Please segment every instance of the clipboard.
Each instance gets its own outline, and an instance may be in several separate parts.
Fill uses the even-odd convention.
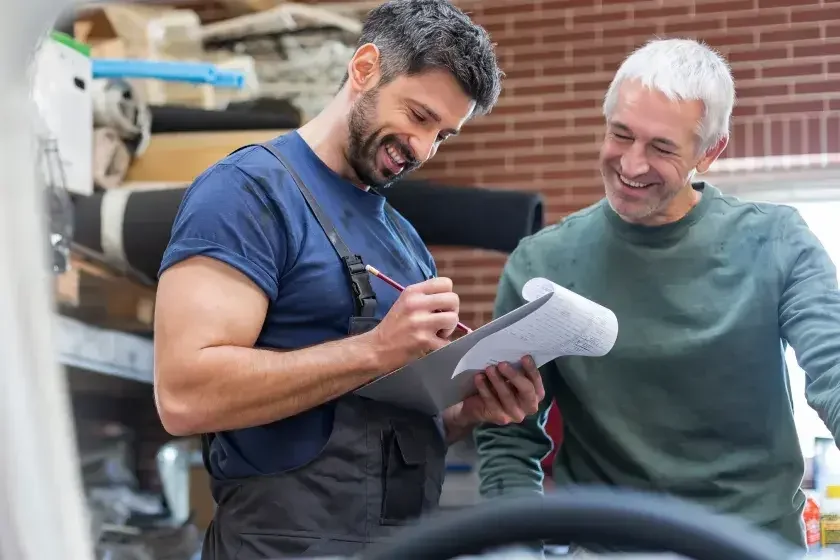
[[[554,294],[549,292],[488,323],[439,349],[392,372],[376,379],[355,390],[356,395],[378,401],[385,402],[433,416],[477,393],[474,382],[475,375],[483,370],[469,369],[452,376],[458,365],[470,349],[486,338],[527,317],[551,300]]]

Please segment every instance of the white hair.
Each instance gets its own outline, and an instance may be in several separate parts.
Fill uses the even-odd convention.
[[[672,100],[700,100],[704,105],[704,114],[697,131],[700,141],[700,151],[704,152],[729,135],[731,114],[735,101],[734,81],[729,66],[722,56],[705,44],[689,39],[656,39],[650,41],[629,55],[618,69],[606,93],[603,105],[603,113],[607,118],[612,113],[617,101],[619,87],[624,80],[637,80],[646,87],[657,90]]]

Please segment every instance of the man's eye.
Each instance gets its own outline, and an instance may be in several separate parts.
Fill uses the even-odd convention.
[[[425,117],[422,115],[414,111],[412,111],[413,118],[419,122],[422,123],[426,121]]]

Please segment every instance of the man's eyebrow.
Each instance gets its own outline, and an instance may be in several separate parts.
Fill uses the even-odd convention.
[[[433,120],[437,123],[440,123],[442,120],[440,116],[433,110],[427,105],[421,102],[414,100],[408,100],[413,104],[424,111]],[[459,130],[453,129],[450,129],[443,131],[453,136],[459,134]]]
[[[679,146],[673,141],[663,137],[654,137],[651,142],[655,143],[669,146],[675,149],[679,149]],[[624,124],[619,122],[614,121],[609,124],[613,127],[619,129],[624,132],[632,134],[631,130],[628,126]]]

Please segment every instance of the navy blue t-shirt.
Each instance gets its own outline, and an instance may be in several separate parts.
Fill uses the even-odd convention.
[[[160,273],[179,261],[198,255],[216,258],[241,271],[265,292],[269,300],[266,320],[255,346],[282,349],[295,349],[347,336],[354,304],[343,263],[316,220],[290,175],[266,149],[254,146],[233,153],[198,176],[186,192],[173,226],[170,242],[162,260]],[[401,215],[402,238],[391,215],[384,210],[385,199],[375,192],[361,190],[328,168],[296,132],[287,133],[271,142],[286,157],[331,221],[351,251],[405,286],[437,275],[433,258],[412,226]],[[333,406],[325,405],[268,425],[217,434],[211,449],[211,468],[215,476],[229,479],[279,472],[308,462],[318,454],[332,431]],[[373,276],[370,280],[378,298],[377,315],[380,319],[386,314],[400,293]]]

